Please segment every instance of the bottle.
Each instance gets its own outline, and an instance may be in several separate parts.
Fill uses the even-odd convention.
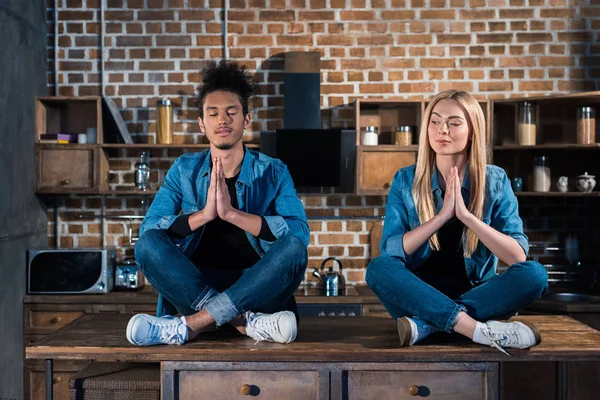
[[[378,131],[376,126],[368,126],[364,128],[361,134],[361,144],[364,145],[378,145]]]
[[[172,130],[173,116],[173,110],[172,105],[170,100],[158,100],[156,104],[157,105],[156,120],[156,140],[158,144],[172,144],[173,138]]]
[[[413,135],[411,126],[400,126],[396,128],[394,144],[397,145],[409,146],[412,145],[412,137]]]
[[[520,145],[536,145],[536,132],[535,111],[533,103],[526,101],[520,105],[519,112],[517,143]]]
[[[140,156],[140,161],[135,164],[135,183],[136,187],[140,190],[146,191],[148,189],[148,185],[150,174],[150,170],[149,166],[147,162],[147,152],[143,151]]]
[[[577,109],[577,144],[591,144],[595,143],[595,112],[594,108],[590,107],[581,107]]]
[[[551,176],[550,169],[547,163],[548,161],[546,156],[538,156],[540,157],[535,157],[533,175],[533,190],[536,192],[549,192],[550,188],[550,184]]]

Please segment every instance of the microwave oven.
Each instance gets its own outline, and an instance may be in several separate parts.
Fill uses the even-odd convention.
[[[114,275],[116,260],[115,248],[108,249],[62,249],[28,250],[28,261],[27,292],[31,294],[76,294],[107,293],[113,290],[114,282]]]

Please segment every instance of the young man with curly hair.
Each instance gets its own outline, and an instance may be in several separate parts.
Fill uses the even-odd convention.
[[[199,90],[199,126],[210,142],[210,149],[197,153],[186,153],[174,161],[141,226],[140,237],[135,247],[136,263],[159,294],[157,317],[140,313],[129,320],[126,337],[134,345],[183,344],[202,332],[227,324],[258,341],[264,340],[285,343],[295,340],[297,329],[297,309],[293,294],[303,279],[307,262],[309,231],[305,212],[287,168],[281,161],[247,149],[242,142],[243,131],[252,124],[247,102],[254,88],[246,68],[225,60],[219,63],[210,62],[203,71],[203,80]]]

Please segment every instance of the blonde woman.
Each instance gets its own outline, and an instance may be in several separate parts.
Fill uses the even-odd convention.
[[[538,262],[526,261],[528,242],[518,210],[518,204],[506,174],[501,168],[486,164],[485,117],[478,102],[468,93],[461,91],[446,91],[437,95],[426,108],[420,132],[419,151],[416,165],[403,168],[396,173],[389,194],[381,246],[382,255],[369,263],[366,280],[393,318],[397,319],[401,346],[413,345],[435,331],[458,332],[477,343],[495,347],[506,353],[504,347],[527,348],[537,345],[541,340],[538,330],[530,324],[518,322],[500,322],[493,319],[506,319],[541,296],[547,289],[547,272]],[[502,275],[495,273],[498,259],[510,266]]]

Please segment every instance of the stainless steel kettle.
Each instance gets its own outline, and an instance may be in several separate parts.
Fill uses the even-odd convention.
[[[324,292],[320,294],[328,296],[334,296],[343,295],[345,291],[345,279],[341,272],[343,267],[341,261],[335,257],[330,257],[325,259],[321,265],[321,273],[316,267],[312,274],[315,277],[319,280],[316,287],[319,292]],[[335,261],[338,265],[338,271],[334,271],[334,267],[329,267],[328,271],[324,272],[325,264],[331,260]]]

